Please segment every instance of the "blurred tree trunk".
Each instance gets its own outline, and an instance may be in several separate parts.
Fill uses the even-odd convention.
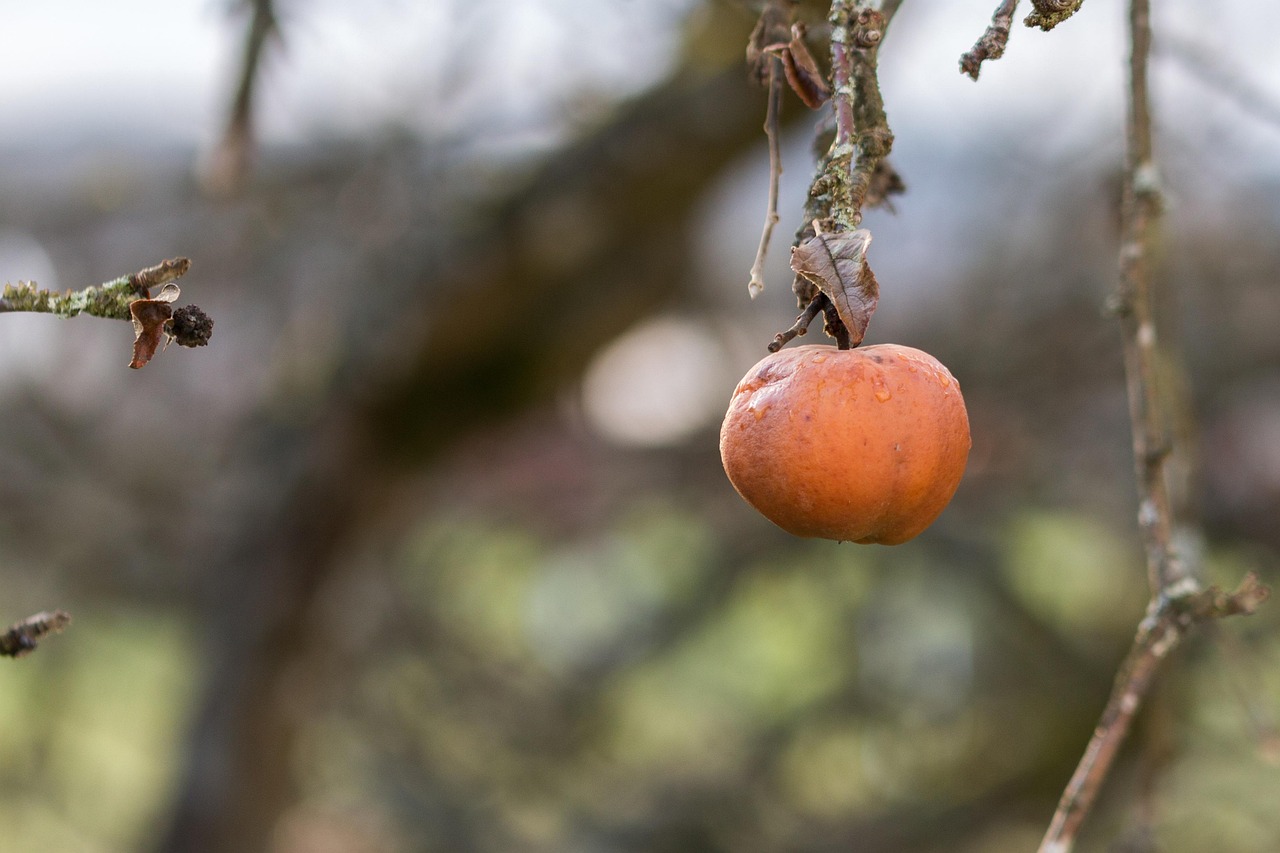
[[[690,214],[704,189],[731,159],[762,139],[763,93],[751,90],[740,68],[716,76],[668,83],[621,110],[607,127],[555,156],[532,183],[519,189],[483,233],[459,237],[457,252],[445,269],[423,269],[423,303],[403,313],[427,320],[405,323],[385,361],[372,362],[326,404],[326,412],[305,434],[291,437],[305,445],[307,455],[280,505],[256,516],[252,531],[214,558],[207,571],[224,585],[212,622],[211,670],[192,728],[189,757],[170,826],[158,849],[170,852],[267,850],[276,821],[294,800],[291,763],[300,706],[307,702],[301,671],[324,658],[314,610],[317,597],[364,526],[391,507],[399,479],[441,455],[458,438],[523,411],[572,379],[601,344],[689,288]],[[533,233],[534,225],[568,209],[591,234]],[[264,435],[257,454],[269,470],[285,436]],[[537,242],[558,238],[578,246],[572,254]]]

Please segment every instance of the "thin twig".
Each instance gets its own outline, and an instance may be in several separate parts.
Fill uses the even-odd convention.
[[[771,352],[776,352],[795,337],[805,335],[809,326],[818,315],[824,312],[826,306],[830,304],[830,300],[821,292],[818,297],[810,301],[791,327],[784,331],[777,334],[767,348]]]
[[[40,640],[51,633],[59,633],[71,622],[71,615],[61,610],[38,613],[13,625],[0,636],[0,656],[4,656],[17,658],[26,655],[36,648]]]
[[[1152,272],[1152,247],[1161,212],[1161,192],[1154,154],[1148,83],[1148,64],[1151,40],[1148,0],[1132,0],[1130,11],[1131,46],[1129,84],[1128,143],[1122,199],[1118,286],[1115,303],[1122,330],[1134,453],[1140,499],[1139,520],[1145,549],[1149,584],[1153,596],[1166,597],[1197,588],[1190,566],[1179,558],[1173,546],[1173,511],[1167,472],[1173,440],[1170,422],[1170,388],[1160,381],[1167,354],[1161,352],[1155,311],[1159,300],[1158,284]]]
[[[783,91],[780,58],[769,57],[768,86],[768,102],[764,127],[768,140],[770,164],[770,176],[767,213],[755,260],[751,269],[748,288],[750,296],[755,299],[764,289],[763,269],[773,230],[779,220],[778,207],[780,180],[782,169],[779,134],[779,116]]]
[[[984,61],[998,59],[1004,54],[1011,31],[1013,17],[1016,11],[1018,0],[1003,0],[992,15],[992,23],[969,51],[960,58],[961,71],[976,81],[979,77],[981,66]]]

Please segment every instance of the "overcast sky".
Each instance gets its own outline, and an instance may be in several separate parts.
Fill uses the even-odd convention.
[[[696,0],[534,0],[497,4],[481,0],[277,0],[286,45],[269,56],[259,103],[260,128],[265,141],[295,141],[317,131],[346,133],[397,123],[431,131],[490,112],[515,125],[539,123],[540,113],[584,87],[603,93],[629,92],[662,75],[679,46],[669,37]],[[220,128],[239,57],[245,20],[229,0],[63,0],[47,3],[10,2],[0,3],[0,144],[35,143],[70,136],[119,137],[145,127],[154,138],[207,146]],[[1054,118],[1061,130],[1045,144],[1072,145],[1074,126],[1086,117],[1118,112],[1123,68],[1123,2],[1091,0],[1076,17],[1049,34],[1017,27],[1007,57],[985,69],[979,86],[957,73],[955,61],[985,27],[995,0],[912,0],[904,4],[883,55],[882,79],[896,129],[928,123],[960,136],[990,132],[986,123]],[[1222,0],[1208,21],[1193,0],[1171,0],[1157,7],[1157,26],[1197,41],[1280,98],[1280,63],[1273,62],[1274,34],[1280,27],[1280,8],[1250,0]],[[1172,73],[1157,78],[1157,96],[1205,99],[1206,91]],[[453,48],[461,41],[477,61],[458,69]]]

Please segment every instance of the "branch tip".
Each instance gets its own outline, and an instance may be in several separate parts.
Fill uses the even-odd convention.
[[[24,656],[35,650],[40,640],[51,633],[60,633],[71,621],[70,614],[62,610],[38,613],[13,625],[0,636],[0,655],[15,658]]]

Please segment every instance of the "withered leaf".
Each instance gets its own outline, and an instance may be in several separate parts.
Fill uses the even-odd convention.
[[[812,109],[817,109],[830,98],[830,89],[822,73],[804,41],[805,27],[799,21],[791,26],[791,39],[785,44],[770,45],[765,51],[781,58],[785,76],[790,86],[805,105]]]
[[[864,228],[853,231],[820,233],[805,240],[792,249],[791,266],[794,272],[820,289],[833,303],[841,320],[848,330],[851,345],[856,346],[861,342],[878,303],[879,292],[878,283],[866,260],[866,251],[871,241],[871,233]]]
[[[748,41],[746,54],[747,66],[757,83],[767,85],[770,78],[767,59],[769,47],[784,45],[786,38],[788,24],[793,16],[795,3],[791,0],[771,0],[764,7]]]
[[[161,291],[155,298],[134,300],[129,306],[135,337],[132,360],[129,366],[134,369],[142,368],[150,361],[163,341],[167,342],[168,334],[166,326],[173,314],[172,303],[180,296],[180,288],[175,284],[170,283],[165,285]]]

